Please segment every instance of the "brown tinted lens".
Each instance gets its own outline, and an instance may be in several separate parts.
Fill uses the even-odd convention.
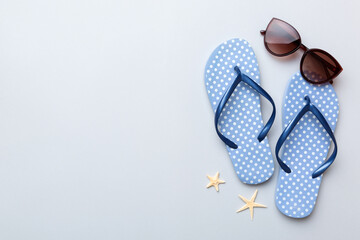
[[[267,47],[273,54],[278,55],[285,55],[289,54],[301,45],[300,37],[298,33],[292,26],[285,22],[278,19],[273,19],[269,24],[266,30],[265,37],[265,43]]]
[[[311,82],[316,83],[322,83],[327,81],[331,79],[341,71],[337,62],[331,55],[325,52],[320,50],[313,49],[310,50],[304,55],[301,67],[302,72],[305,78]]]

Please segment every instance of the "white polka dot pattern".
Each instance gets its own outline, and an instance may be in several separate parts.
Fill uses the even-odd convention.
[[[237,175],[242,182],[249,184],[258,184],[268,180],[272,176],[274,169],[273,157],[266,137],[260,144],[256,138],[264,126],[262,120],[259,94],[245,83],[241,82],[236,88],[225,106],[219,119],[219,128],[223,135],[238,145],[238,149],[232,149],[227,146],[228,151]],[[256,58],[254,53],[247,41],[240,39],[231,39],[217,47],[212,54],[207,63],[205,71],[205,82],[208,94],[213,110],[216,111],[216,108],[221,98],[227,89],[233,82],[237,75],[234,68],[237,65],[243,73],[247,75],[260,85],[260,75]]]
[[[280,168],[280,172],[276,189],[276,204],[279,210],[284,214],[290,217],[297,218],[302,218],[308,216],[312,211],[315,205],[322,176],[312,179],[312,174],[325,160],[328,154],[331,141],[329,136],[321,124],[311,112],[307,112],[298,123],[283,145],[283,152],[280,158],[289,166],[292,171],[290,174],[286,173]],[[284,128],[298,113],[302,109],[307,102],[303,99],[307,95],[310,97],[311,101],[321,112],[329,124],[333,131],[335,130],[339,109],[337,96],[331,84],[314,85],[309,83],[303,79],[300,73],[296,73],[290,80],[285,96],[283,108],[282,120]]]

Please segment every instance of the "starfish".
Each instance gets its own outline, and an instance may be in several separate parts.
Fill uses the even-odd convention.
[[[218,171],[214,177],[212,177],[208,175],[207,176],[210,181],[210,182],[206,187],[208,188],[212,186],[214,186],[217,192],[218,190],[219,192],[218,185],[221,184],[225,183],[226,182],[220,179],[219,178],[219,173]]]
[[[238,196],[247,204],[243,206],[243,207],[236,211],[236,212],[240,212],[249,208],[250,210],[251,220],[253,220],[253,208],[256,207],[266,208],[266,206],[261,204],[257,203],[254,202],[257,195],[258,190],[257,189],[253,195],[250,200],[247,199],[240,195]]]

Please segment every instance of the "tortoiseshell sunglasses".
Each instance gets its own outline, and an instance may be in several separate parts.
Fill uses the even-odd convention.
[[[318,84],[330,82],[342,72],[342,68],[335,58],[325,51],[320,49],[310,49],[301,43],[301,38],[298,32],[294,27],[282,20],[275,18],[273,18],[270,22],[265,30],[259,31],[264,37],[264,43],[267,50],[272,54],[279,57],[290,55],[295,52],[300,48],[305,51],[300,62],[300,71],[305,80],[311,83]]]

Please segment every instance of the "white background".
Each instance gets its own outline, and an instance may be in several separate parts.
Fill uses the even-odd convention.
[[[0,0],[0,240],[85,239],[272,239],[345,239],[359,236],[360,194],[359,124],[360,82],[359,75],[360,5],[358,0],[346,1],[323,0],[319,1],[257,1],[253,0],[149,1],[24,0]],[[273,16],[289,22],[298,29],[305,45],[324,49],[332,54],[345,69],[333,84],[339,98],[340,112],[336,135],[339,147],[338,158],[325,174],[315,209],[310,217],[297,221],[282,215],[275,207],[274,196],[279,166],[270,181],[259,186],[244,185],[237,178],[223,143],[218,139],[213,126],[213,115],[205,89],[203,75],[206,62],[211,53],[221,42],[234,37],[244,38],[250,42],[258,58],[262,85],[274,98],[279,113],[269,136],[272,151],[281,132],[281,114],[282,98],[289,77],[298,70],[302,51],[283,59],[271,56],[265,49],[259,30],[264,29]],[[234,213],[243,203],[237,194],[250,197],[256,189],[260,190],[256,201],[268,205],[266,209],[255,209],[254,221],[250,221],[249,211]],[[213,175],[220,170],[220,177],[226,181],[218,193],[212,188],[206,190],[207,174]],[[263,100],[263,113],[265,118],[270,117],[271,106]]]

